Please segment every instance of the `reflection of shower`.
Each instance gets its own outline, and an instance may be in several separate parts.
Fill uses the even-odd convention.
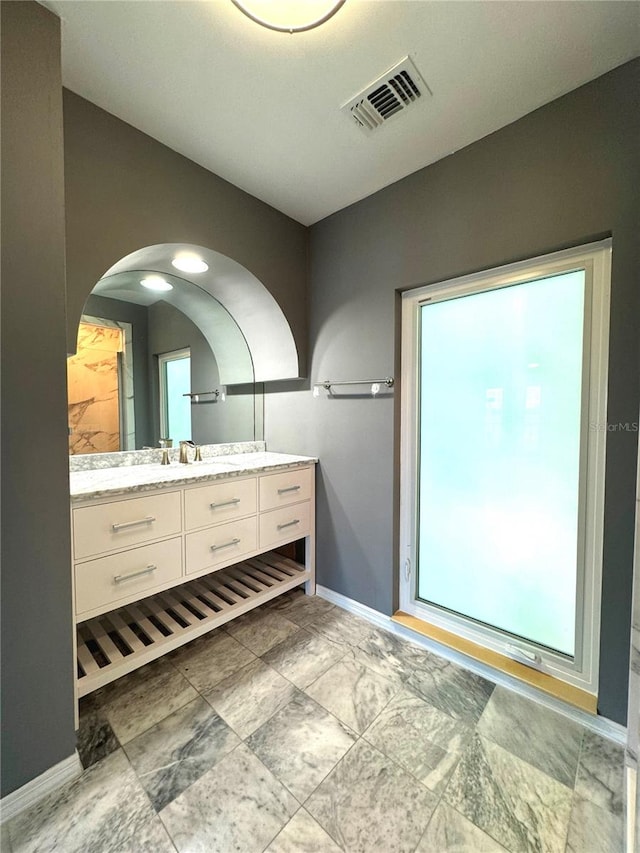
[[[127,324],[85,316],[79,328],[76,354],[67,360],[68,387],[69,454],[117,451],[135,447],[135,425],[133,421],[133,386],[131,357],[131,326]]]
[[[84,321],[79,327],[77,354],[68,360],[68,393],[70,434],[69,439],[70,453],[105,452],[120,449],[119,408],[118,355],[122,348],[122,333],[120,329]]]

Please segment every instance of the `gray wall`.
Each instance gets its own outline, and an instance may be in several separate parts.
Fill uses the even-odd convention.
[[[3,2],[1,6],[2,140],[2,361],[2,595],[1,675],[2,723],[2,796],[74,753],[72,632],[67,441],[62,110],[58,19],[36,3]]]
[[[66,89],[64,93],[65,175],[67,238],[67,301],[69,342],[74,342],[77,325],[85,299],[106,270],[124,256],[142,247],[164,243],[186,242],[211,248],[237,261],[255,275],[277,300],[288,321],[297,344],[303,376],[308,335],[308,271],[307,262],[308,232],[305,227]]]
[[[635,61],[551,103],[517,122],[311,227],[312,302],[310,339],[312,380],[398,375],[398,291],[515,261],[613,234],[608,421],[634,423],[639,405],[639,294],[640,62]],[[352,400],[313,399],[308,390],[266,397],[265,426],[269,449],[318,454],[320,461],[317,520],[317,562],[319,583],[390,615],[397,604],[397,559],[398,417],[401,389],[397,384],[393,398]],[[608,435],[599,713],[619,722],[625,721],[631,592],[636,435],[631,432],[615,432]]]
[[[151,383],[149,372],[148,351],[148,315],[146,307],[97,295],[89,295],[82,312],[93,316],[128,323],[132,325],[134,390],[134,403],[136,448],[154,445],[154,435],[150,393]]]
[[[149,307],[149,345],[148,352],[154,427],[154,442],[157,446],[160,435],[159,410],[159,381],[157,355],[189,347],[191,351],[191,387],[193,391],[214,389],[220,387],[217,362],[209,344],[201,332],[186,315],[167,303],[159,301]],[[192,438],[197,444],[248,441],[262,438],[256,432],[253,393],[228,394],[225,402],[204,396],[202,401],[191,406],[192,436],[172,436],[175,445],[181,439]],[[251,360],[247,349],[247,360]]]
[[[208,246],[237,260],[258,277],[278,301],[291,326],[301,355],[307,351],[308,277],[306,228],[73,94],[62,90],[60,68],[60,26],[57,18],[32,0],[3,0],[2,5],[2,403],[2,797],[74,753],[74,721],[66,383],[66,353],[75,347],[77,327],[86,299],[104,271],[125,254],[146,245],[184,241]],[[67,269],[67,314],[65,319],[65,245]]]

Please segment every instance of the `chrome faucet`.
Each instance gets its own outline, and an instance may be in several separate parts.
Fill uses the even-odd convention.
[[[189,464],[190,462],[188,456],[187,447],[195,448],[195,443],[191,440],[180,440],[179,462],[185,464]]]

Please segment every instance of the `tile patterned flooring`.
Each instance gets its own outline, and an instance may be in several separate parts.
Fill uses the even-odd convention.
[[[83,699],[78,748],[85,770],[82,776],[3,828],[3,851],[80,853],[199,853],[529,853],[623,853],[623,750],[563,716],[516,695],[324,601],[296,590]]]

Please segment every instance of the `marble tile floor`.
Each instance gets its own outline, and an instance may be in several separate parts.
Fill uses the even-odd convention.
[[[623,853],[623,750],[559,714],[481,678],[324,601],[296,590],[81,700],[78,750],[85,769],[82,776],[3,826],[2,850],[13,853],[116,853],[414,853]]]

